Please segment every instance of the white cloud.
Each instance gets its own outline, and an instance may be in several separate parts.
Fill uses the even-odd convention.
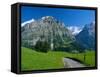
[[[21,24],[21,26],[23,26],[28,23],[34,22],[36,20],[32,19],[27,21],[26,21]]]
[[[71,26],[67,27],[72,33],[74,35],[78,34],[82,29],[84,27],[74,26]]]

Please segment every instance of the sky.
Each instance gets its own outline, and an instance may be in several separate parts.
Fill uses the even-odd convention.
[[[33,19],[37,20],[45,16],[52,16],[58,20],[62,22],[64,22],[65,25],[70,26],[79,26],[80,27],[86,24],[88,24],[94,21],[95,21],[95,11],[93,10],[83,10],[77,9],[79,10],[75,9],[69,9],[65,8],[67,9],[63,8],[53,8],[39,7],[24,6],[22,6],[21,9],[21,23],[22,23],[29,20]]]

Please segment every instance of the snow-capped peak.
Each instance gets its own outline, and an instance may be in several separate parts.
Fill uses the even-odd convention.
[[[74,35],[78,34],[82,29],[83,27],[74,26],[71,26],[67,27],[72,33]]]
[[[47,18],[52,18],[53,20],[53,17],[51,16],[45,16],[41,18],[43,19],[41,20],[43,20]]]
[[[23,25],[36,21],[33,19],[26,21],[21,24],[21,26],[25,26]]]

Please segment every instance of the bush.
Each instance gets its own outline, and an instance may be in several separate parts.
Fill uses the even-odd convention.
[[[37,51],[46,52],[50,49],[50,44],[46,41],[39,41],[41,40],[37,41],[36,46],[35,44],[35,48]]]

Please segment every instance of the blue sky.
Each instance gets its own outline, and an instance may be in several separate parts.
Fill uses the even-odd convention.
[[[95,11],[93,10],[81,10],[73,9],[69,9],[65,8],[67,9],[61,8],[51,8],[41,7],[43,8],[39,7],[33,7],[29,6],[31,7],[27,6],[29,7],[25,6],[22,6],[21,11],[21,23],[22,23],[29,20],[33,18],[34,19],[36,20],[42,18],[40,17],[49,16],[53,16],[54,17],[58,20],[65,23],[65,25],[74,26],[80,26],[80,27],[86,24],[88,24],[94,21],[95,21]]]

